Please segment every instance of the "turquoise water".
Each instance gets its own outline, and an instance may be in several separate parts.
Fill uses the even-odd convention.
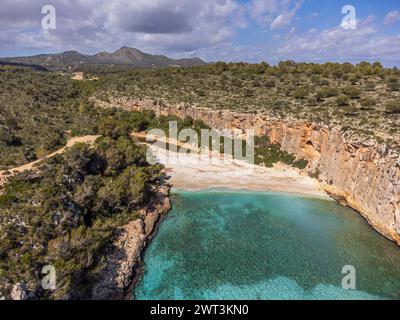
[[[217,191],[197,192],[179,192],[172,196],[173,209],[162,223],[157,234],[146,251],[144,259],[146,272],[134,291],[136,299],[400,299],[400,248],[377,233],[355,212],[332,201],[282,194]],[[342,267],[350,264],[356,268],[356,290],[342,290]]]

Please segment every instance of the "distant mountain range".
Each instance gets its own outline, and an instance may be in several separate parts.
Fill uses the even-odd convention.
[[[75,51],[68,51],[58,54],[42,54],[33,56],[1,58],[0,64],[24,65],[35,66],[49,70],[65,70],[66,68],[76,70],[85,66],[120,66],[136,68],[149,68],[156,67],[179,66],[193,66],[207,64],[199,58],[173,59],[163,55],[153,55],[145,53],[137,49],[128,47],[123,47],[112,53],[106,52],[101,52],[94,55],[85,55]]]

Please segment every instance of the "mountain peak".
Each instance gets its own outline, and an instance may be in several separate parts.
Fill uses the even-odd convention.
[[[66,55],[82,55],[82,54],[74,50],[68,50],[64,52],[60,55],[68,56]]]
[[[134,53],[139,53],[144,54],[143,52],[135,48],[130,47],[126,46],[124,46],[114,52],[115,53],[121,52]]]
[[[127,46],[124,46],[119,49],[111,53],[104,51],[98,53],[94,55],[85,55],[73,50],[66,51],[62,53],[54,55],[48,55],[44,54],[31,57],[8,58],[7,62],[14,62],[30,64],[34,64],[38,66],[42,66],[54,70],[61,70],[67,67],[73,67],[80,68],[84,65],[124,65],[133,68],[150,68],[157,67],[180,66],[192,66],[206,64],[198,58],[173,59],[163,55],[152,55]]]

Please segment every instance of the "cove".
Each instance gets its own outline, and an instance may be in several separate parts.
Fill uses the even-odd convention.
[[[288,194],[217,190],[206,190],[193,192],[177,191],[171,197],[173,209],[161,224],[157,233],[144,254],[145,273],[133,292],[136,299],[345,299],[400,299],[400,248],[374,231],[358,213],[333,201]],[[342,268],[347,265],[355,266],[356,274],[356,290],[346,290],[342,288]]]

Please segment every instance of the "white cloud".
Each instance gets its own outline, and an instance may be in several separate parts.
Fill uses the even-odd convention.
[[[52,0],[52,5],[56,8],[57,16],[57,29],[46,33],[40,28],[42,16],[41,9],[43,5],[48,4],[48,0],[1,0],[0,23],[0,38],[5,40],[0,43],[0,50],[38,49],[42,48],[51,51],[74,49],[85,52],[93,52],[106,49],[115,49],[123,45],[135,46],[142,49],[158,52],[188,52],[208,46],[212,46],[231,39],[237,28],[244,27],[243,8],[234,0],[210,0],[198,1],[176,0],[122,0],[114,1],[92,0]]]
[[[261,43],[254,45],[237,48],[225,47],[223,56],[220,52],[215,52],[216,57],[230,61],[240,61],[245,60],[254,62],[265,61],[269,63],[277,63],[283,60],[290,60],[310,62],[325,62],[329,61],[357,63],[361,61],[379,61],[389,66],[399,65],[400,59],[400,34],[393,36],[385,35],[379,32],[379,29],[361,23],[356,30],[345,30],[339,27],[321,30],[313,29],[303,33],[287,33],[284,37],[277,35],[273,37],[273,45],[270,43]]]
[[[250,7],[250,16],[260,25],[264,27],[268,26],[272,29],[276,29],[288,26],[290,25],[297,12],[301,6],[303,1],[301,0],[252,0]]]
[[[357,29],[353,30],[345,30],[339,27],[329,29],[308,31],[304,34],[291,37],[285,42],[281,44],[275,52],[277,56],[290,58],[298,60],[316,61],[327,60],[346,61],[373,60],[400,61],[400,35],[394,36],[389,36],[380,34],[377,29],[365,23],[361,23]]]
[[[121,33],[124,39],[131,37],[136,46],[147,48],[155,48],[161,51],[192,51],[207,46],[212,46],[225,41],[229,41],[237,28],[241,26],[240,7],[234,0],[207,0],[203,1],[167,0],[156,0],[152,1],[142,0],[134,1],[122,0],[117,5],[113,2],[105,5],[105,11],[109,13],[106,18],[107,26],[112,33]]]
[[[279,15],[271,24],[271,29],[276,29],[284,27],[290,25],[290,24],[296,13],[300,7],[301,6],[301,2],[297,2],[293,9],[289,11]]]
[[[392,24],[400,20],[400,14],[399,10],[393,10],[389,12],[384,19],[384,25],[387,25]]]
[[[315,13],[310,14],[307,19],[309,20],[315,18],[319,16],[319,13],[317,12],[313,12]]]
[[[367,18],[360,22],[363,25],[368,25],[372,23],[375,19],[375,17],[372,13],[371,15],[368,15]]]
[[[60,52],[66,50],[77,50],[84,53],[93,53],[104,50],[111,51],[125,45],[135,47],[151,53],[165,53],[174,57],[198,55],[207,60],[223,59],[236,61],[240,60],[255,61],[266,60],[273,62],[290,59],[310,61],[333,60],[348,60],[353,61],[365,60],[400,61],[400,35],[394,36],[385,35],[374,23],[374,15],[357,22],[357,30],[344,30],[338,27],[327,29],[313,29],[308,32],[301,33],[301,29],[295,29],[292,23],[296,18],[302,4],[302,0],[252,0],[246,4],[239,0],[109,0],[51,0],[57,11],[57,30],[45,31],[41,29],[41,9],[43,5],[49,4],[49,0],[0,0],[0,54],[26,52]],[[258,29],[253,28],[249,29],[249,38],[258,32],[266,38],[266,42],[242,47],[233,45],[237,29],[250,25],[251,20],[256,22]],[[393,23],[399,19],[399,11],[393,10],[385,17],[385,24]],[[274,31],[285,27],[285,33]],[[319,16],[315,13],[302,18]]]

